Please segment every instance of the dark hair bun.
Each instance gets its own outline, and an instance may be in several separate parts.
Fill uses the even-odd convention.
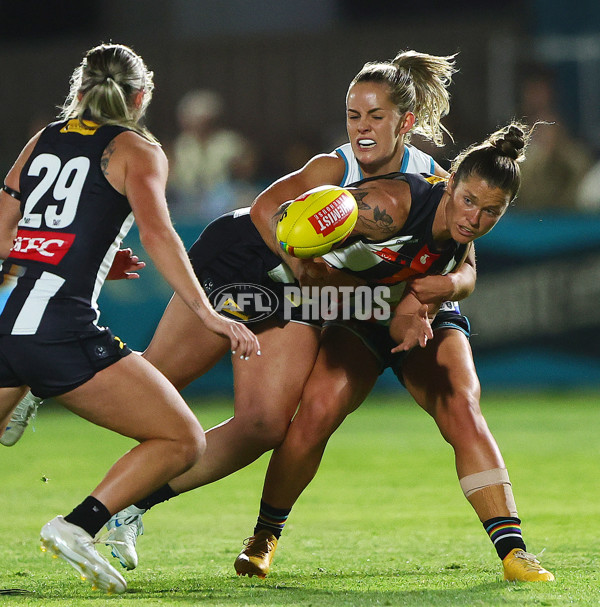
[[[504,155],[516,160],[521,156],[523,148],[525,147],[525,133],[519,126],[511,125],[490,143]]]

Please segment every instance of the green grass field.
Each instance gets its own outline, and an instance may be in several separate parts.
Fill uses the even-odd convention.
[[[2,480],[0,495],[0,589],[19,588],[28,592],[24,595],[0,595],[0,605],[70,606],[139,605],[290,605],[525,606],[600,605],[600,485],[597,480],[600,451],[600,394],[562,394],[555,395],[487,396],[483,404],[488,422],[501,446],[510,473],[529,551],[538,553],[545,549],[541,562],[557,576],[552,584],[507,584],[501,580],[501,565],[478,519],[462,495],[454,472],[452,452],[428,417],[403,394],[390,398],[375,395],[346,421],[331,440],[320,473],[295,507],[281,540],[270,577],[263,580],[236,577],[232,564],[244,538],[250,535],[256,518],[267,457],[229,478],[156,507],[145,516],[146,534],[139,539],[140,567],[125,574],[130,588],[125,595],[108,597],[89,588],[68,565],[41,553],[38,538],[41,526],[57,514],[66,514],[89,493],[116,457],[133,444],[51,405],[41,410],[34,427],[16,447],[0,449]],[[228,403],[195,404],[205,429],[231,415]]]

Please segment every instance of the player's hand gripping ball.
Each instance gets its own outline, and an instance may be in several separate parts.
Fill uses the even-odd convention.
[[[337,244],[343,241],[353,230],[358,218],[358,207],[355,199],[349,191],[341,187],[328,185],[314,188],[288,204],[277,223],[276,234],[279,243],[284,252],[291,256],[299,258],[312,258],[321,256],[327,253]]]

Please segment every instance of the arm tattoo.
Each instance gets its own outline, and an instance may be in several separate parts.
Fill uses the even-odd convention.
[[[101,169],[104,175],[108,177],[108,166],[110,159],[112,155],[116,149],[116,145],[114,141],[115,140],[111,140],[105,149],[101,158]]]
[[[359,211],[364,210],[369,210],[371,207],[367,204],[365,200],[364,200],[367,195],[367,191],[359,189],[357,189],[356,192],[353,192],[355,200],[356,200]]]
[[[388,227],[392,226],[393,221],[391,216],[387,212],[385,209],[381,210],[376,206],[373,212],[374,219],[376,223],[382,227]]]
[[[353,194],[356,200],[359,211],[359,215],[357,223],[360,227],[369,232],[368,236],[385,236],[397,232],[398,227],[394,225],[393,219],[386,209],[381,209],[376,204],[374,208],[365,200],[370,191],[358,189]]]
[[[281,205],[278,208],[271,219],[271,225],[273,230],[275,230],[278,223],[282,218],[286,216],[287,212],[287,208],[291,205],[291,201],[289,201]]]
[[[277,210],[273,216],[273,220],[275,224],[276,223],[287,213],[287,209],[290,205],[292,203],[288,202],[286,205],[285,203],[279,206]]]

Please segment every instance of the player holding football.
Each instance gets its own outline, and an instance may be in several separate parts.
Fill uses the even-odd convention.
[[[446,173],[430,157],[408,144],[411,130],[416,130],[433,141],[441,143],[443,136],[441,120],[449,108],[448,88],[454,70],[453,57],[440,57],[409,51],[401,54],[372,78],[363,70],[349,88],[347,126],[353,153],[346,146],[330,154],[320,155],[308,163],[306,167],[281,179],[259,196],[251,212],[268,205],[267,224],[280,203],[293,199],[314,186],[336,183],[394,171]],[[243,366],[233,358],[235,394],[233,418],[207,431],[207,452],[201,464],[111,521],[114,538],[125,543],[115,545],[114,552],[126,568],[137,566],[135,541],[142,528],[140,515],[150,506],[233,473],[283,442],[319,348],[320,328],[295,318],[283,323],[273,318],[252,327],[260,336],[262,356]],[[265,285],[278,292],[278,286],[305,280],[304,265],[296,265],[297,260],[283,255],[268,229],[257,230],[247,212],[239,211],[220,218],[208,226],[189,252],[204,288],[215,290],[224,285],[243,282]],[[175,295],[167,307],[145,355],[180,389],[210,369],[226,351],[224,344],[207,335]],[[456,276],[447,279],[439,296],[466,296],[472,291],[475,278],[473,267],[464,264]],[[295,351],[295,365],[290,369],[287,354]],[[282,258],[294,266],[296,277]],[[270,248],[265,245],[264,237],[269,238]],[[449,282],[456,286],[448,292]]]
[[[361,283],[397,285],[415,273],[436,273],[442,275],[458,266],[473,240],[487,233],[500,219],[516,195],[520,182],[518,163],[523,155],[526,137],[518,125],[512,125],[459,156],[449,181],[406,174],[393,174],[364,180],[352,191],[358,202],[359,214],[353,238],[324,256],[328,266],[341,269]],[[272,492],[292,504],[315,474],[328,439],[346,416],[364,401],[384,367],[390,366],[401,379],[404,365],[416,351],[404,351],[419,342],[423,347],[432,335],[425,315],[419,314],[423,306],[410,291],[398,307],[389,327],[366,321],[326,322],[317,360],[304,388],[300,405],[283,442],[272,457],[269,473],[283,450],[287,468],[282,473],[282,481]],[[514,580],[544,581],[554,579],[525,548],[509,479],[499,449],[495,448],[474,460],[462,462],[457,452],[457,465],[463,490],[488,531],[503,562],[505,579]],[[262,546],[262,551],[243,551],[236,561],[237,572],[265,577],[277,544],[275,530],[289,512],[289,508],[275,506],[269,517],[260,519],[251,546]],[[173,494],[184,475],[149,498],[113,518],[119,523],[118,532],[136,527],[128,517],[139,517],[141,511]],[[478,432],[490,434],[480,410],[476,419]],[[451,376],[462,364],[460,360],[447,361],[446,372]],[[126,565],[132,553],[124,553],[122,545],[115,550]],[[492,458],[493,468],[475,469],[487,457]],[[469,432],[468,419],[463,419],[465,426],[456,432]],[[407,330],[412,330],[413,340],[405,340]],[[387,221],[372,221],[384,215]],[[467,322],[461,328],[468,333],[469,327]],[[385,256],[376,256],[375,251],[385,252]]]
[[[405,144],[415,124],[435,142],[440,144],[442,135],[439,120],[449,109],[447,91],[439,83],[449,83],[453,68],[448,58],[437,58],[409,52],[398,54],[392,62],[367,63],[350,84],[347,96],[347,128],[350,142],[338,150],[344,162],[332,156],[317,156],[302,169],[280,180],[259,196],[252,208],[252,217],[266,241],[276,248],[272,220],[273,213],[281,201],[295,198],[303,191],[328,182],[344,186],[354,180],[398,170],[406,171],[406,162],[414,162],[422,154]],[[412,278],[409,286],[413,295],[423,304],[441,304],[441,309],[433,322],[434,336],[424,348],[415,348],[402,364],[402,381],[416,402],[434,418],[442,435],[454,447],[457,472],[465,494],[483,523],[516,512],[511,488],[500,452],[480,410],[480,387],[469,342],[469,324],[456,305],[444,300],[463,299],[473,291],[475,280],[474,256],[471,250],[470,264],[463,264],[460,271],[444,275]],[[337,415],[335,406],[324,406],[318,388],[312,395],[314,402],[312,408],[305,390],[300,408],[283,444],[273,453],[265,481],[259,514],[254,534],[236,560],[237,573],[263,576],[268,573],[278,538],[294,503],[317,469],[328,435],[325,427],[319,428],[319,412]],[[495,524],[484,525],[503,561],[507,578],[527,580],[546,579],[549,575],[530,570],[530,557],[506,560],[512,544],[500,540]],[[318,280],[324,265],[287,260],[301,280]],[[428,94],[419,86],[410,87],[406,81],[429,72],[436,72],[438,86],[430,86]],[[500,534],[516,537],[522,533],[516,514]],[[330,352],[348,352],[347,345],[341,337],[339,347],[333,343]],[[448,176],[440,166],[415,170]],[[371,388],[368,376],[362,389],[366,395]],[[362,365],[358,363],[356,371],[361,378]],[[422,116],[437,117],[428,123]],[[328,387],[322,394],[332,394]]]
[[[452,59],[409,52],[400,54],[391,62],[366,65],[350,86],[347,98],[347,122],[351,151],[341,149],[332,154],[318,156],[300,170],[278,181],[258,198],[251,212],[263,232],[274,248],[265,254],[264,243],[244,213],[230,215],[213,223],[194,246],[214,255],[218,279],[229,280],[255,266],[269,271],[268,279],[292,280],[288,266],[281,264],[280,251],[272,241],[270,220],[278,205],[316,186],[333,183],[348,183],[344,176],[355,167],[354,179],[392,172],[401,168],[409,172],[430,172],[433,166],[437,174],[445,174],[431,159],[406,143],[415,123],[432,139],[442,141],[440,120],[449,108],[447,88],[454,70]],[[236,397],[234,418],[207,432],[207,453],[204,462],[113,519],[115,538],[126,543],[114,548],[125,567],[136,567],[135,539],[141,528],[141,515],[145,509],[182,492],[201,486],[235,471],[282,441],[302,393],[302,388],[315,359],[318,346],[318,332],[304,323],[290,322],[283,326],[272,323],[255,329],[260,333],[263,355],[244,370],[234,358]],[[473,450],[480,471],[503,467],[494,442],[478,409],[479,387],[461,317],[455,312],[446,326],[436,327],[435,335],[424,350],[413,350],[402,368],[407,386],[419,404],[433,413],[445,437],[455,446],[459,475],[464,471],[459,463]],[[145,355],[155,362],[179,388],[209,369],[225,351],[220,343],[205,339],[194,319],[186,315],[185,307],[174,296]],[[463,298],[472,291],[476,275],[472,266],[464,264],[457,273],[413,279],[412,290],[424,302]],[[252,566],[241,573],[267,574],[278,532],[259,521],[257,532],[236,563],[236,569]],[[281,521],[285,520],[293,502],[266,501],[278,491],[277,468],[272,465],[266,483],[261,519],[272,518],[282,511]],[[288,259],[301,280],[321,275],[321,267]],[[425,373],[430,379],[447,373],[449,359],[455,364],[449,377],[453,391],[433,383],[429,392],[425,391]],[[210,259],[204,267],[195,269],[206,272],[205,287],[215,281]],[[517,578],[527,580],[527,559],[519,559]],[[288,368],[286,354],[291,350],[297,353],[293,372]],[[509,502],[510,486],[500,482],[504,505]],[[465,422],[465,441],[452,430]],[[494,483],[482,494],[497,493]],[[273,351],[273,358],[267,359],[267,351]]]
[[[467,319],[453,311],[437,313],[438,329],[454,342],[454,347],[440,351],[438,332],[424,347],[404,352],[411,344],[393,345],[404,338],[410,299],[416,312],[424,302],[415,292],[409,290],[392,321],[390,331],[370,321],[325,322],[319,355],[302,394],[301,404],[283,443],[272,454],[255,532],[234,563],[238,573],[264,577],[268,573],[279,536],[292,507],[317,470],[329,437],[347,416],[364,401],[384,367],[390,366],[418,403],[434,418],[445,439],[453,446],[461,488],[478,515],[503,562],[505,580],[549,581],[554,579],[525,548],[508,473],[499,450],[479,408],[479,386],[471,383],[476,376],[470,348],[463,347],[470,330]],[[354,192],[360,211],[356,230],[363,238],[348,241],[324,256],[327,266],[346,271],[372,284],[394,284],[418,273],[429,274],[439,268],[452,269],[465,253],[464,245],[492,230],[516,195],[520,184],[519,163],[527,138],[517,124],[492,135],[484,144],[471,148],[456,158],[449,181],[427,187],[423,178],[413,176],[371,178],[360,183]],[[433,342],[436,358],[429,360],[427,350]],[[426,302],[433,313],[443,302]],[[437,272],[439,281],[447,279],[445,272]],[[385,256],[374,255],[377,250],[385,251]]]

